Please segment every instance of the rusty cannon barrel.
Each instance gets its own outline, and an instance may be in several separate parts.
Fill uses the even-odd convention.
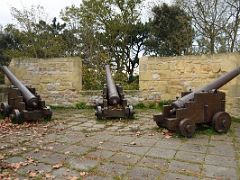
[[[32,94],[34,93],[31,93],[27,87],[21,83],[9,69],[5,66],[1,66],[1,68],[4,73],[12,84],[19,89],[22,94],[23,97],[26,102],[26,103],[29,107],[34,108],[38,106],[38,101],[37,97]]]
[[[185,106],[185,104],[194,98],[194,94],[202,92],[207,92],[215,89],[216,90],[220,88],[237,76],[240,74],[240,67],[237,67],[231,71],[224,74],[217,79],[201,88],[198,89],[178,99],[172,103],[173,107],[176,108],[180,108]]]
[[[108,98],[110,105],[115,105],[119,104],[120,100],[120,99],[116,86],[112,77],[109,65],[107,65],[105,66],[106,72],[106,78],[107,84]]]

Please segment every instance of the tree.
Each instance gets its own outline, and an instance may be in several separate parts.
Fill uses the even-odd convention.
[[[82,53],[81,56],[86,64],[99,70],[103,69],[103,65],[106,63],[111,63],[115,67],[118,72],[124,71],[128,74],[129,82],[131,82],[133,78],[135,70],[139,63],[138,56],[142,49],[146,38],[147,37],[146,28],[140,21],[140,15],[136,8],[141,2],[141,0],[101,0],[97,1],[93,0],[83,0],[80,7],[71,6],[62,11],[62,18],[68,25],[74,29],[79,29],[76,32],[78,35],[80,41],[79,50]]]
[[[11,42],[11,39],[9,35],[10,34],[7,34],[4,32],[2,27],[0,25],[0,63],[1,65],[5,64],[9,64],[8,63],[10,59],[5,53],[4,53],[7,48],[8,50],[8,46]]]
[[[180,8],[179,6],[173,5],[170,6],[164,3],[160,6],[155,6],[152,10],[153,14],[153,18],[149,22],[150,29],[150,33],[149,38],[146,44],[146,54],[161,56],[165,56],[182,55],[190,53],[190,49],[192,45],[193,33],[191,21],[191,18],[187,15],[185,11]]]
[[[12,8],[12,13],[13,17],[18,21],[17,25],[8,25],[5,29],[6,33],[10,35],[12,44],[11,43],[11,48],[9,48],[4,52],[11,57],[30,57],[39,58],[60,57],[65,56],[71,54],[72,56],[72,52],[68,51],[69,47],[68,39],[73,37],[70,34],[65,28],[66,24],[57,22],[57,18],[53,18],[52,23],[47,23],[47,21],[43,20],[45,15],[44,9],[40,6],[35,7],[33,5],[30,10],[27,9],[19,10],[15,8]]]
[[[226,29],[232,16],[229,12],[229,7],[224,0],[184,0],[182,1],[177,1],[177,5],[178,4],[187,11],[192,18],[194,27],[195,28],[196,36],[195,42],[197,42],[199,47],[199,51],[205,53],[210,53],[212,54],[218,52],[218,51],[226,48],[221,46],[226,46],[226,42],[223,42],[227,39],[227,35],[224,29]]]
[[[239,50],[237,44],[238,39],[238,35],[240,22],[240,1],[238,0],[226,0],[226,5],[229,6],[230,14],[229,23],[225,26],[224,30],[226,33],[228,38],[229,50],[230,52],[234,52],[234,50],[240,51]]]
[[[66,28],[63,33],[63,35],[65,42],[67,46],[67,54],[71,56],[80,56],[81,54],[80,46],[81,42],[79,37],[80,23],[79,16],[80,18],[79,11],[79,7],[77,7],[74,5],[67,7],[63,10],[61,10],[60,15],[61,19],[65,22],[66,22]]]

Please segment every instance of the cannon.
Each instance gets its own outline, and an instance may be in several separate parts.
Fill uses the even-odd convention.
[[[123,89],[119,84],[115,85],[115,83],[112,77],[109,65],[105,65],[106,73],[106,84],[104,84],[103,93],[103,103],[97,105],[96,107],[96,111],[95,115],[96,115],[98,119],[111,118],[132,118],[134,114],[133,107],[130,105],[128,105],[127,100],[124,98]]]
[[[196,125],[200,124],[204,124],[211,125],[216,132],[221,133],[226,133],[229,129],[231,125],[231,118],[229,114],[225,110],[225,93],[217,90],[227,83],[240,74],[240,66],[227,73],[221,76],[212,82],[194,91],[182,92],[181,97],[172,102],[167,105],[164,105],[162,113],[154,115],[153,118],[156,123],[159,127],[163,127],[168,129],[172,131],[175,131],[186,137],[192,137],[196,129]]]
[[[51,119],[52,115],[52,111],[51,111],[50,107],[49,107],[45,105],[45,101],[42,101],[40,96],[37,93],[35,88],[30,87],[26,86],[19,81],[9,69],[5,66],[1,66],[1,68],[4,73],[12,84],[8,89],[8,102],[5,102],[1,103],[0,111],[3,117],[9,117],[12,122],[15,123],[22,123],[25,121],[36,121],[43,118],[46,119]]]

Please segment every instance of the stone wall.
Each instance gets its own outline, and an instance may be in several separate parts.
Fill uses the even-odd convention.
[[[161,100],[167,100],[174,99],[183,91],[194,89],[212,81],[223,73],[227,72],[240,65],[240,54],[221,54],[217,55],[189,56],[162,58],[143,57],[140,61],[139,78],[139,91],[125,91],[125,96],[128,100],[130,104],[136,104],[139,102],[150,102],[148,101],[158,102]],[[101,101],[102,99],[100,91],[82,91],[82,63],[80,58],[54,58],[52,59],[15,59],[11,61],[9,68],[16,76],[20,80],[25,84],[35,87],[43,99],[50,105],[73,105],[79,102],[85,102],[89,105],[93,105],[97,101]],[[227,110],[234,116],[240,117],[240,75],[220,89],[227,93]],[[0,94],[0,98],[5,99],[5,88],[1,88],[4,90]]]
[[[179,96],[182,91],[186,91],[190,89],[194,90],[195,88],[200,87],[212,81],[218,77],[222,74],[227,72],[231,70],[240,65],[240,54],[219,54],[217,55],[189,56],[185,56],[164,58],[157,58],[145,57],[141,58],[140,62],[139,83],[140,91],[145,99],[157,101],[174,99]],[[240,117],[240,76],[239,76],[221,88],[227,95],[226,101],[227,105],[227,111],[231,113],[231,115],[235,116]]]
[[[14,73],[17,78],[25,84],[36,88],[38,93],[40,94],[43,100],[45,100],[48,105],[63,105],[72,106],[79,102],[84,102],[88,105],[93,105],[97,102],[102,102],[102,92],[98,90],[94,91],[82,91],[82,64],[81,59],[77,58],[55,58],[51,59],[13,59],[9,65],[9,69]],[[141,97],[141,93],[137,90],[135,91],[126,91],[125,96],[128,100],[129,104],[135,104],[145,100]],[[0,98],[6,99],[6,86],[3,86],[3,88],[0,88]],[[6,77],[5,79],[6,85],[10,84]]]
[[[95,91],[92,90],[88,91],[81,91],[80,94],[80,98],[79,96],[80,102],[85,102],[87,105],[94,106],[97,102],[102,103],[103,100],[102,95],[102,91],[98,90]],[[129,104],[131,105],[135,105],[141,102],[145,102],[145,100],[142,95],[142,93],[138,90],[127,90],[125,91],[124,92],[125,98],[127,99]]]
[[[49,104],[53,104],[70,105],[79,101],[79,93],[82,89],[82,62],[80,58],[54,58],[50,59],[13,59],[9,66],[10,70],[15,74],[17,78],[25,84],[36,88],[38,92],[45,101]]]

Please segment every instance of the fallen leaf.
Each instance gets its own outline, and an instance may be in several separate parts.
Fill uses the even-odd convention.
[[[39,151],[39,149],[37,147],[34,151],[34,153],[40,152]]]
[[[53,147],[51,146],[46,149],[50,150],[53,150]]]
[[[170,132],[166,129],[163,129],[162,132],[163,133],[167,133]]]
[[[54,176],[48,173],[46,173],[45,176],[46,178],[50,178],[50,179],[54,178]]]
[[[72,176],[74,177],[70,177],[69,180],[77,180],[79,178],[76,176]]]
[[[1,162],[0,160],[0,165],[1,169],[5,169],[12,168],[8,163],[4,162]]]
[[[58,163],[52,166],[54,168],[52,169],[57,169],[63,166],[63,165],[62,161],[61,163]]]
[[[136,136],[140,136],[141,134],[140,130],[139,132],[138,130],[136,133]]]
[[[27,158],[27,163],[33,163],[35,161],[30,157]]]
[[[169,135],[165,135],[164,137],[167,139],[171,138],[173,136]]]
[[[131,142],[130,145],[136,145],[136,142]]]
[[[85,172],[80,172],[80,176],[86,176],[88,174]]]
[[[38,172],[39,174],[43,174],[44,172],[44,170],[39,170]]]
[[[69,152],[71,151],[67,151],[63,153],[66,154],[66,155],[71,153]]]
[[[29,175],[31,177],[36,177],[37,173],[35,172],[30,172]]]
[[[0,160],[4,159],[4,155],[1,155],[0,153]]]
[[[21,163],[14,163],[10,164],[10,168],[11,166],[15,171],[18,170],[22,165],[23,167],[23,162],[19,162]]]

